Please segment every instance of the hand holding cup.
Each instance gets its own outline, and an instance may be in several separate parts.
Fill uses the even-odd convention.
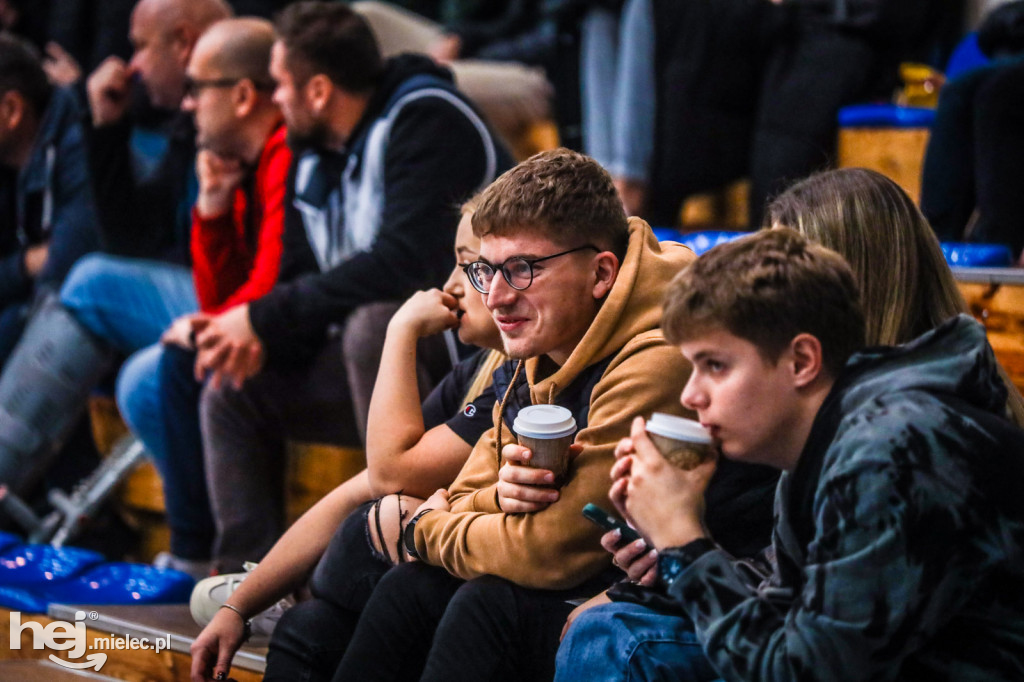
[[[575,419],[569,409],[555,405],[531,405],[521,410],[514,420],[513,429],[517,435],[520,445],[530,450],[532,455],[527,465],[553,472],[556,483],[562,480],[567,472],[570,459],[570,447],[577,429]]]

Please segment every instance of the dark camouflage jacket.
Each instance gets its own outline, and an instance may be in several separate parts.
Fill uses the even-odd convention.
[[[1024,433],[1004,418],[1005,392],[982,327],[963,315],[903,347],[871,350],[853,357],[819,412],[796,470],[782,475],[776,495],[773,574],[758,585],[749,572],[718,547],[700,553],[690,546],[663,551],[658,565],[667,590],[691,617],[710,661],[726,680],[956,680],[1024,680]]]

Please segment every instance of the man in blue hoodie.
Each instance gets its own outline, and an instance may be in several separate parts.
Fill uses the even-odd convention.
[[[4,363],[20,336],[33,301],[40,291],[56,291],[73,264],[82,255],[98,248],[95,207],[88,168],[80,111],[73,96],[67,91],[53,89],[48,82],[39,58],[28,45],[11,36],[0,36],[0,209],[0,325],[0,367]]]
[[[211,502],[217,527],[213,558],[228,569],[262,557],[283,530],[283,494],[284,439],[355,446],[361,438],[388,319],[401,302],[417,290],[442,283],[453,266],[451,251],[460,203],[490,183],[511,162],[478,113],[453,84],[450,73],[423,56],[404,55],[384,60],[366,22],[341,2],[301,2],[289,6],[278,19],[270,71],[277,84],[274,99],[282,111],[295,155],[285,225],[283,254],[278,284],[264,297],[221,314],[197,335],[197,373],[214,377],[202,393],[201,414]]]
[[[762,581],[709,538],[702,522],[703,492],[717,464],[714,459],[687,471],[670,466],[646,437],[640,418],[618,449],[611,498],[658,551],[658,588],[684,615],[645,616],[642,606],[602,605],[583,613],[570,629],[559,654],[559,679],[621,679],[628,669],[630,679],[737,680],[969,680],[1022,679],[1024,671],[1024,496],[1024,433],[1006,417],[1006,389],[982,327],[966,316],[956,317],[904,346],[863,350],[864,322],[851,272],[840,256],[786,229],[770,230],[710,251],[674,281],[666,298],[664,333],[695,366],[680,400],[696,412],[730,459],[771,465],[783,471],[777,492],[771,568]]]

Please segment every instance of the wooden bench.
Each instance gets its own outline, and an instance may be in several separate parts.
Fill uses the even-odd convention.
[[[853,127],[840,129],[838,140],[838,168],[861,167],[875,170],[889,177],[902,187],[917,204],[920,200],[924,157],[930,135],[929,128],[896,128]]]
[[[0,680],[8,680],[20,682],[70,682],[109,681],[118,679],[83,670],[70,670],[47,660],[32,660],[28,659],[8,660],[0,660]]]
[[[539,152],[557,148],[560,144],[558,130],[554,120],[540,120],[532,123],[520,131],[515,135],[510,137],[509,142],[510,151],[516,160],[521,161]]]
[[[89,671],[85,676],[53,664],[47,660],[50,653],[64,660],[70,660],[66,652],[32,648],[33,633],[27,629],[22,631],[20,649],[14,650],[5,645],[10,641],[10,610],[0,609],[0,638],[5,644],[0,650],[0,679],[11,680],[117,679],[138,682],[183,682],[188,680],[191,664],[189,648],[201,629],[193,622],[186,605],[106,606],[55,605],[51,605],[48,615],[21,614],[21,623],[32,621],[44,626],[56,621],[74,623],[75,611],[84,611],[91,615],[85,620],[87,645],[95,648],[89,651],[107,653],[107,659],[99,671]],[[265,667],[266,648],[245,646],[235,655],[230,678],[241,682],[259,682]],[[114,648],[112,637],[125,642],[125,638],[146,639],[150,644],[158,638],[169,642],[170,647],[159,652],[151,648],[146,649]]]
[[[967,302],[973,316],[985,325],[988,338],[1001,365],[1005,368],[1013,382],[1020,390],[1024,391],[1024,286],[1001,284],[960,283],[958,285]]]

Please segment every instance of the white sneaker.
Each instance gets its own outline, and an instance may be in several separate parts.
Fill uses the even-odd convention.
[[[152,563],[155,568],[164,569],[171,569],[186,573],[196,581],[200,581],[209,576],[212,568],[212,563],[208,560],[190,560],[179,557],[169,552],[164,551],[157,554]]]
[[[190,612],[196,623],[205,627],[256,564],[247,562],[245,566],[247,572],[218,575],[206,578],[198,582],[193,590],[190,601]],[[280,601],[251,619],[251,643],[257,646],[266,644],[283,613],[295,603],[290,597]]]

